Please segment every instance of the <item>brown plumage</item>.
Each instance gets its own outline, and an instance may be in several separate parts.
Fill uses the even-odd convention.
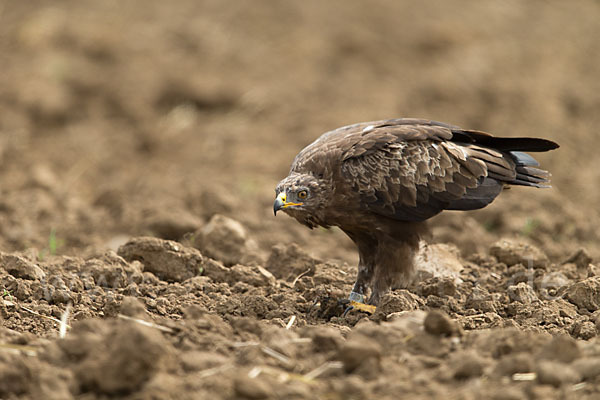
[[[377,304],[381,296],[393,286],[406,284],[413,269],[413,259],[420,238],[426,231],[424,221],[444,210],[471,210],[481,208],[492,202],[506,185],[547,187],[549,173],[536,167],[538,163],[523,151],[540,152],[558,148],[557,144],[549,140],[534,138],[500,138],[478,131],[464,130],[448,124],[418,119],[393,119],[346,126],[324,134],[300,152],[293,161],[289,175],[277,185],[274,211],[282,210],[310,228],[337,226],[349,236],[357,246],[359,254],[358,276],[350,298],[361,300],[370,288],[369,304]]]

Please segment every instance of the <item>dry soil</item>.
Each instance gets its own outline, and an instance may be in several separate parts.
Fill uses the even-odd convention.
[[[596,1],[348,1],[103,1],[46,1],[0,1],[0,399],[350,399],[393,398],[594,399],[600,397],[600,239],[598,146],[600,142],[600,4]],[[273,188],[286,173],[295,154],[323,132],[350,123],[402,116],[429,118],[507,136],[541,136],[560,142],[561,148],[538,158],[553,173],[553,190],[513,188],[483,211],[442,214],[431,221],[433,238],[423,247],[416,282],[385,297],[374,316],[356,312],[340,316],[355,275],[357,259],[353,245],[339,230],[308,230],[285,216],[272,217]]]

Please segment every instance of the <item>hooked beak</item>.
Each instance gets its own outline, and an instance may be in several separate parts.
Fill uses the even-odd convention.
[[[290,206],[296,206],[301,205],[301,203],[297,203],[289,202],[286,201],[286,194],[285,192],[281,192],[277,197],[274,202],[273,211],[274,209],[274,215],[276,215],[277,211]]]

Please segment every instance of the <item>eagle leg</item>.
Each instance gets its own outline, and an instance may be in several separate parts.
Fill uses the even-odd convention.
[[[364,303],[364,297],[368,287],[369,282],[372,278],[372,270],[367,266],[363,264],[361,259],[358,268],[358,272],[356,280],[349,298],[351,300]]]
[[[350,302],[343,314],[344,318],[350,310],[357,310],[373,314],[377,308],[373,305],[366,304],[364,294],[367,288],[367,283],[370,279],[370,272],[369,268],[361,263],[359,266],[358,276],[353,288],[348,298]]]
[[[414,267],[414,256],[418,250],[419,242],[419,236],[409,230],[406,232],[401,232],[395,237],[381,236],[375,261],[375,267],[373,270],[373,283],[370,297],[367,304],[375,305],[379,305],[382,298],[394,287],[406,287],[410,281]]]
[[[378,265],[375,270],[375,274],[373,285],[370,296],[367,303],[372,305],[379,304],[380,299],[391,289],[393,277],[389,268],[385,265]]]
[[[377,244],[376,240],[370,235],[360,235],[350,231],[345,231],[348,236],[354,241],[358,248],[359,252],[359,260],[357,278],[348,299],[350,301],[349,305],[344,312],[343,317],[352,310],[357,310],[369,313],[371,314],[375,312],[375,306],[366,304],[365,297],[372,280],[375,261],[372,250]]]
[[[378,304],[381,298],[384,295],[390,290],[390,286],[386,285],[376,284],[373,288],[371,295],[367,303],[371,305]]]

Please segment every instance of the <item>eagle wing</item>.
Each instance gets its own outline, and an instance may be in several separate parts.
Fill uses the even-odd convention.
[[[519,184],[517,178],[529,179],[529,186],[540,186],[547,181],[548,173],[532,167],[533,158],[524,153],[509,150],[518,150],[522,147],[530,151],[543,151],[541,139],[521,138],[497,138],[482,132],[462,130],[454,126],[426,120],[399,119],[355,126],[340,144],[343,149],[341,171],[342,178],[359,194],[360,208],[395,219],[406,221],[422,221],[446,209],[459,209],[464,210],[480,208],[490,203],[500,192],[505,183]],[[490,146],[502,147],[504,142],[506,149],[499,150]],[[501,139],[513,140],[511,145]]]

